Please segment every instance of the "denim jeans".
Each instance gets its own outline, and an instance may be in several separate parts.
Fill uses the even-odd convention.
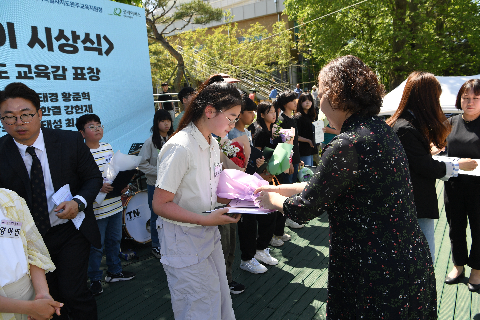
[[[121,237],[122,237],[122,211],[110,216],[102,219],[98,219],[97,222],[101,237],[101,244],[102,248],[100,249],[91,246],[90,251],[88,269],[88,276],[91,281],[96,281],[101,280],[103,272],[100,268],[103,253],[103,249],[105,246],[105,251],[107,267],[108,272],[115,274],[122,272],[121,262],[119,257]]]
[[[310,156],[302,156],[301,155],[300,160],[303,161],[305,166],[313,166],[313,155],[308,155]]]
[[[423,218],[419,218],[418,221],[420,228],[424,234],[427,240],[431,254],[432,258],[433,266],[435,262],[435,240],[434,236],[435,228],[435,219]]]
[[[156,221],[158,217],[159,216],[154,213],[152,206],[153,196],[155,190],[155,186],[147,184],[148,198],[148,204],[151,211],[150,226],[152,244],[152,248],[159,247],[160,245],[159,243],[158,232],[156,228]]]

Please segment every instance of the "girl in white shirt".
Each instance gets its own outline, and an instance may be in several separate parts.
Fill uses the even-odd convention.
[[[229,216],[227,208],[214,210],[216,203],[228,203],[230,200],[217,198],[216,193],[219,176],[221,172],[220,150],[217,142],[210,133],[224,137],[234,127],[241,110],[241,96],[235,87],[224,82],[221,76],[215,75],[205,82],[187,109],[176,132],[163,147],[159,154],[157,182],[153,200],[153,210],[161,217],[157,221],[161,251],[161,262],[167,275],[173,309],[176,319],[235,319],[227,280],[225,263],[220,241],[220,234],[217,226],[238,222],[240,215]]]

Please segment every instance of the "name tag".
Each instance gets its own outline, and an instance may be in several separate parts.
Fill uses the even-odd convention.
[[[215,177],[216,177],[221,174],[222,170],[222,167],[223,163],[217,163],[216,165],[215,163],[214,176]]]
[[[0,237],[9,238],[19,238],[20,236],[20,232],[22,224],[21,222],[3,220],[1,221],[0,230]]]

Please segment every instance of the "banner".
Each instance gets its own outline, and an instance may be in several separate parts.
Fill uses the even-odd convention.
[[[77,118],[84,114],[93,113],[99,116],[104,127],[104,136],[102,141],[110,143],[115,151],[128,152],[132,143],[143,143],[149,136],[154,112],[150,65],[144,9],[107,0],[1,0],[0,5],[0,91],[10,82],[21,82],[33,89],[39,94],[43,114],[42,127],[69,130],[76,130],[75,123]],[[5,135],[5,129],[1,128],[0,136]]]

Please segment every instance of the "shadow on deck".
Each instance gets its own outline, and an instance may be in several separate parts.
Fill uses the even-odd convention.
[[[237,245],[236,258],[233,271],[234,280],[245,285],[246,289],[244,293],[232,296],[235,315],[238,320],[295,319],[324,319],[327,294],[328,240],[328,222],[327,215],[323,214],[301,229],[286,229],[293,239],[280,248],[271,248],[270,254],[279,260],[278,266],[267,266],[269,270],[263,274],[257,275],[239,269],[240,253]],[[138,260],[123,261],[124,270],[136,272],[136,278],[130,281],[104,284],[104,293],[97,297],[99,320],[122,319],[174,319],[166,277],[161,264],[151,253],[150,244],[144,245],[132,242],[126,242],[121,245],[123,249],[131,248],[137,252]],[[436,222],[435,233],[436,257],[435,268],[437,283],[438,319],[480,320],[480,294],[469,292],[466,284],[468,278],[464,282],[457,285],[444,285],[444,278],[452,266],[447,222],[445,217],[443,199],[443,183],[439,182],[437,186],[438,202],[441,218]],[[466,271],[467,277],[470,270],[467,266]]]

